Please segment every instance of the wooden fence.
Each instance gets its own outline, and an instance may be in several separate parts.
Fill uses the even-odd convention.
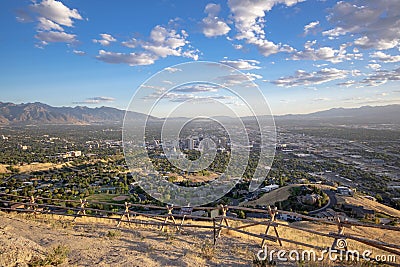
[[[271,208],[265,209],[256,209],[236,206],[200,207],[194,207],[189,210],[201,210],[212,214],[219,210],[218,215],[213,218],[188,214],[187,207],[146,205],[130,203],[121,204],[97,201],[89,201],[85,199],[75,200],[67,200],[37,197],[26,197],[10,194],[0,193],[0,210],[8,211],[26,212],[36,214],[53,214],[73,217],[73,222],[82,216],[107,219],[115,221],[117,227],[120,227],[121,223],[131,223],[139,225],[150,225],[155,226],[162,230],[166,227],[173,227],[180,231],[185,228],[200,228],[212,230],[213,242],[216,245],[223,229],[261,239],[261,248],[265,247],[266,241],[274,242],[282,247],[284,242],[322,251],[330,247],[339,251],[347,251],[347,239],[356,242],[391,253],[393,255],[400,256],[400,227],[388,225],[348,221],[338,217],[333,221]],[[319,236],[333,238],[333,243],[323,247],[282,237],[279,235],[278,227],[285,227]],[[350,227],[383,229],[398,237],[398,242],[393,244],[345,233],[345,229]],[[277,214],[285,214],[298,217],[305,221],[315,222],[328,225],[333,225],[337,226],[337,232],[331,232],[325,233],[291,224],[287,224],[277,220]],[[265,214],[265,219],[243,219],[226,215],[231,210]],[[258,225],[265,227],[265,233],[255,233],[244,229]],[[90,208],[94,204],[102,204],[113,208],[114,210]],[[209,221],[208,225],[195,222],[200,220]],[[386,262],[387,265],[400,266],[394,262]],[[163,213],[145,212],[143,210],[153,211],[157,210]],[[189,224],[183,221],[191,218],[193,222]],[[77,207],[67,207],[67,203],[71,203]],[[238,222],[239,226],[232,226],[234,221]],[[180,223],[175,220],[180,218]],[[46,203],[38,203],[39,200]]]

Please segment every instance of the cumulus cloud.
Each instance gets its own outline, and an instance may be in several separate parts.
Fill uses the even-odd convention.
[[[104,96],[99,96],[101,97],[96,97],[88,98],[83,101],[75,102],[72,103],[76,104],[98,104],[106,102],[114,102],[115,100],[115,98]]]
[[[311,31],[317,27],[320,23],[319,21],[313,21],[315,22],[311,22],[305,26],[304,27],[304,35],[306,35]]]
[[[368,64],[367,67],[374,70],[379,70],[381,67],[381,65],[376,63],[370,63],[372,64]]]
[[[215,102],[212,100],[230,100],[230,101],[234,98],[233,96],[217,95],[207,96],[203,96],[192,94],[183,94],[171,92],[167,92],[163,97],[163,99],[167,99],[171,102],[183,102],[190,101],[196,103],[204,103]]]
[[[255,45],[261,54],[267,56],[281,52],[281,45],[268,40],[264,30],[265,17],[266,13],[272,9],[272,7],[278,4],[283,4],[287,6],[291,6],[303,0],[273,0],[269,1],[249,0],[228,0],[228,5],[232,14],[236,29],[238,33],[235,38],[238,40],[245,40],[247,44]]]
[[[256,86],[253,81],[257,79],[262,79],[262,76],[257,74],[251,73],[245,73],[245,75],[241,74],[234,74],[222,76],[218,77],[218,81],[221,82],[221,85],[226,87],[235,86],[239,85],[245,87],[252,87]]]
[[[100,50],[98,56],[96,56],[97,59],[104,62],[114,64],[127,64],[131,66],[145,65],[149,65],[154,64],[154,63],[157,58],[153,55],[146,53],[123,53],[109,52],[102,50]]]
[[[134,38],[131,38],[131,39],[127,41],[123,41],[121,44],[126,47],[130,48],[134,48],[138,46],[139,44],[138,40]]]
[[[217,92],[219,88],[222,88],[219,86],[208,84],[191,84],[189,85],[185,85],[174,89],[174,91],[180,92],[191,93],[210,92]]]
[[[86,55],[87,54],[83,51],[77,50],[73,50],[73,53],[77,55],[82,56]]]
[[[260,62],[256,60],[250,60],[240,59],[236,60],[223,60],[219,62],[230,66],[240,70],[245,70],[260,69],[261,67],[259,66]]]
[[[376,59],[377,60],[381,61],[385,63],[400,62],[400,55],[393,56],[393,55],[386,54],[380,51],[378,51],[371,54],[371,57]]]
[[[348,53],[346,49],[347,49],[347,44],[341,45],[339,49],[335,49],[331,47],[324,47],[314,48],[318,41],[314,40],[315,41],[307,41],[304,46],[304,50],[300,51],[295,51],[292,56],[292,60],[315,60],[313,61],[323,60],[328,61],[332,63],[338,63],[342,62],[346,60],[357,59],[362,59],[362,53]]]
[[[340,86],[350,87],[358,83],[354,80],[349,80],[341,83],[336,84]]]
[[[40,42],[39,48],[52,42],[59,42],[72,43],[76,41],[76,35],[72,33],[66,33],[64,27],[73,28],[75,20],[83,20],[77,9],[72,9],[63,4],[62,2],[54,0],[43,0],[41,1],[34,1],[27,9],[18,11],[17,21],[22,22],[37,22],[37,33],[35,36]]]
[[[100,34],[101,39],[95,39],[91,40],[95,43],[98,43],[104,46],[108,46],[109,45],[113,42],[115,42],[117,41],[113,36],[109,34],[103,33],[104,34]]]
[[[178,72],[178,71],[182,71],[182,69],[172,67],[168,67],[166,68],[165,69],[165,70],[171,73]]]
[[[173,29],[168,29],[162,26],[158,25],[153,28],[150,34],[150,42],[145,42],[141,44],[142,48],[160,57],[175,56],[183,56],[182,48],[189,42],[186,39],[187,35],[185,31],[181,31],[180,33]]]
[[[64,31],[64,29],[58,24],[54,22],[43,17],[42,17],[38,18],[38,20],[39,22],[37,28],[40,30],[50,31],[51,30]]]
[[[307,72],[303,70],[298,70],[294,76],[282,77],[272,82],[278,86],[286,87],[290,87],[306,85],[306,86],[311,85],[315,85],[324,83],[335,80],[340,79],[346,78],[349,72],[349,71],[345,70],[341,70],[334,68],[324,68],[320,70],[315,72]]]
[[[201,24],[202,26],[202,30],[203,34],[207,37],[213,37],[218,36],[225,35],[231,30],[230,28],[224,20],[218,17],[218,15],[220,11],[220,5],[212,3],[210,3],[206,5],[204,12],[208,14],[208,16],[203,19]]]
[[[354,44],[361,48],[367,49],[372,48],[380,50],[384,50],[396,47],[400,44],[400,19],[399,15],[400,9],[400,1],[396,0],[368,0],[366,1],[358,0],[352,1],[339,1],[333,8],[329,10],[328,20],[335,27],[322,33],[324,35],[332,37],[337,37],[341,35],[346,35],[353,36],[354,40]]]
[[[170,56],[174,56],[191,58],[198,61],[199,51],[191,47],[190,43],[187,39],[189,35],[183,30],[180,31],[159,25],[157,25],[151,31],[148,40],[140,40],[133,38],[122,43],[122,45],[129,48],[136,49],[136,51],[131,53],[123,53],[100,50],[97,59],[107,63],[123,63],[131,65],[129,66],[146,65],[154,64],[156,60]],[[102,38],[107,42],[103,42],[103,45],[109,44],[109,42],[116,40],[110,35],[103,35]]]
[[[63,4],[62,2],[54,0],[44,0],[39,3],[35,3],[29,7],[34,12],[45,18],[58,24],[70,27],[74,26],[73,25],[74,19],[81,20],[83,19],[76,9],[71,9]]]
[[[45,31],[41,32],[38,32],[35,36],[35,38],[39,39],[41,42],[41,44],[45,45],[49,43],[55,42],[59,42],[72,43],[76,42],[76,35],[63,32],[53,31]]]
[[[400,68],[396,68],[398,69],[390,70],[378,70],[373,73],[361,81],[360,83],[365,85],[368,86],[378,86],[386,83],[389,81],[400,81]]]

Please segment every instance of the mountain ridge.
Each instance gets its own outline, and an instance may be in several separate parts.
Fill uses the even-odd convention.
[[[125,115],[125,110],[104,106],[91,108],[86,106],[64,107],[55,107],[39,102],[17,104],[9,102],[0,102],[0,125],[10,125],[39,124],[117,124],[122,123]],[[352,123],[356,122],[361,123],[400,123],[400,116],[398,116],[400,109],[400,104],[394,104],[383,106],[364,106],[357,108],[336,108],[305,114],[298,114],[278,115],[274,117],[277,122],[291,122],[302,121],[321,122]],[[131,112],[129,118],[138,118],[142,119],[148,116],[141,113],[128,111]]]
[[[54,107],[40,102],[16,104],[9,102],[0,102],[0,125],[21,125],[34,123],[39,124],[111,124],[122,123],[125,114],[124,110],[104,106],[100,107],[90,108],[85,106],[67,107]],[[147,116],[140,113],[132,112],[135,116]]]

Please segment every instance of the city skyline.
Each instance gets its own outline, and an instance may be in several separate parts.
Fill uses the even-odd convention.
[[[367,105],[399,104],[400,57],[399,53],[400,39],[400,2],[395,0],[379,1],[307,1],[285,0],[263,1],[248,0],[208,1],[142,1],[138,2],[122,1],[117,4],[112,2],[42,0],[38,1],[6,1],[2,3],[3,14],[0,18],[1,23],[8,26],[2,28],[2,38],[0,42],[2,102],[42,102],[55,106],[110,106],[125,110],[135,90],[150,77],[165,68],[178,64],[194,61],[214,61],[234,67],[246,74],[261,90],[268,101],[273,114],[308,113],[338,107],[357,107]],[[184,92],[185,98],[178,96],[170,101],[176,101],[214,94],[213,90],[190,88]]]

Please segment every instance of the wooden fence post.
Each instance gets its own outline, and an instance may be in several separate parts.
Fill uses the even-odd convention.
[[[177,224],[175,219],[172,213],[173,209],[173,205],[169,206],[169,205],[166,206],[168,213],[164,221],[164,223],[161,228],[160,231],[163,231],[164,227],[166,227],[166,225],[171,218],[171,221],[175,224],[175,226],[179,232],[179,226],[176,225],[176,223]]]
[[[228,206],[226,205],[222,205],[221,203],[220,208],[222,212],[222,216],[220,222],[219,221],[220,226],[219,228],[217,237],[219,238],[222,231],[222,227],[221,226],[224,221],[226,223],[224,224],[228,227],[229,227],[229,223],[227,219],[227,215],[226,215],[228,210]]]
[[[122,221],[125,216],[127,217],[128,222],[130,222],[130,216],[129,209],[132,205],[131,203],[125,202],[124,205],[125,205],[125,209],[123,214],[122,214],[120,219],[117,225],[117,227],[119,227]]]
[[[282,245],[282,243],[279,234],[277,230],[278,225],[275,223],[276,219],[276,215],[278,214],[277,206],[273,209],[272,210],[270,206],[268,206],[268,210],[270,217],[267,228],[266,227],[265,235],[267,235],[270,227],[272,225],[274,229],[277,239],[277,240],[281,247]],[[265,240],[265,238],[262,239],[261,248],[264,248]]]
[[[30,197],[29,205],[27,209],[29,210],[33,210],[35,212],[33,212],[36,217],[36,215],[37,205],[35,199],[35,197],[33,196]]]
[[[348,249],[347,242],[345,237],[342,238],[336,237],[331,247],[332,251],[333,250],[337,248],[340,249],[344,249],[346,252]],[[336,220],[338,228],[338,235],[343,235],[345,226],[343,225],[341,220],[339,216],[336,216]]]
[[[213,243],[215,247],[217,239],[216,223],[216,220],[217,219],[213,218]]]
[[[183,216],[181,222],[179,229],[180,232],[182,232],[182,229],[186,216],[190,216],[192,214],[193,208],[192,206],[191,208],[189,204],[188,206],[182,207],[181,206],[180,215],[182,215]]]
[[[86,213],[85,208],[88,203],[86,199],[86,197],[84,200],[80,199],[80,207],[76,214],[74,219],[73,222],[75,222],[79,214],[80,215],[86,215]]]

